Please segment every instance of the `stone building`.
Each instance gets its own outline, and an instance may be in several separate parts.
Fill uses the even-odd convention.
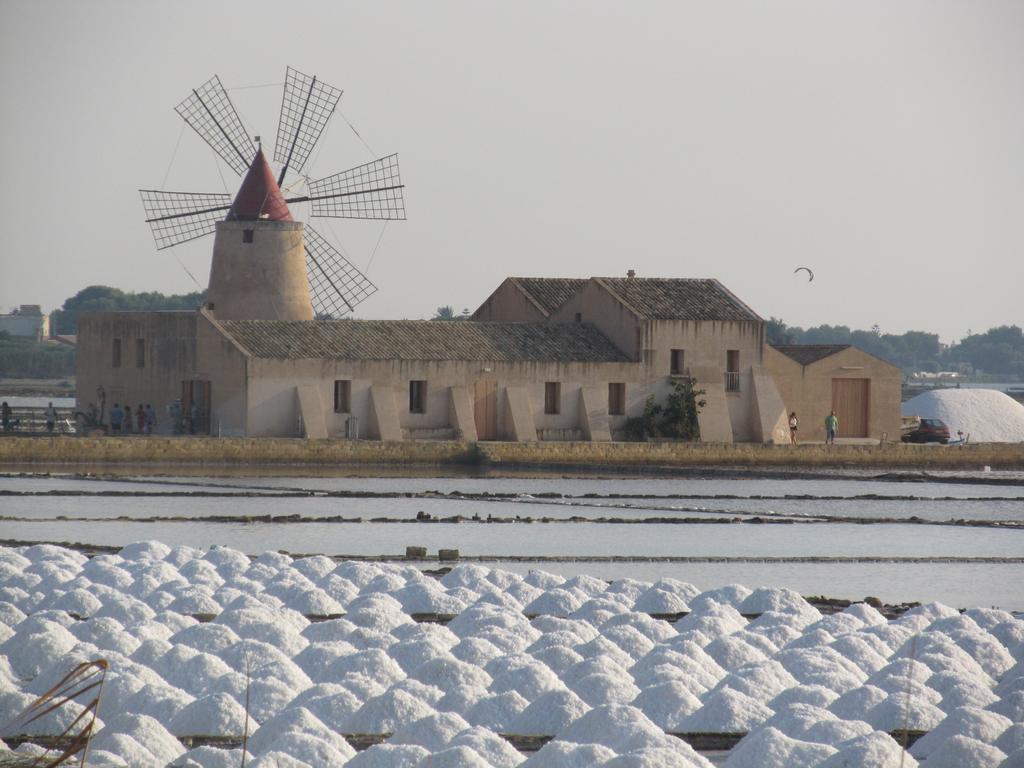
[[[798,413],[801,440],[825,440],[825,419],[833,409],[839,418],[838,438],[872,438],[899,441],[902,375],[899,368],[850,345],[766,345],[765,350],[765,365],[777,384],[788,411]]]
[[[6,332],[12,336],[27,337],[33,338],[37,341],[42,341],[49,337],[50,316],[42,312],[40,305],[21,305],[9,314],[0,315],[0,332]]]
[[[78,408],[106,412],[114,404],[150,404],[192,416],[190,430],[224,436],[358,437],[366,439],[556,440],[622,440],[629,417],[640,416],[649,397],[663,403],[679,377],[693,378],[707,403],[698,416],[703,441],[788,442],[787,410],[828,408],[826,381],[839,377],[828,365],[800,371],[765,344],[765,321],[715,279],[597,278],[584,279],[507,278],[466,321],[314,320],[308,283],[304,224],[294,221],[266,160],[258,151],[224,221],[216,221],[207,306],[190,312],[97,313],[78,316]],[[885,383],[869,382],[865,433],[873,437],[899,422],[899,375],[895,372],[895,399],[889,400],[891,367],[871,365],[864,376],[886,378]],[[841,383],[832,398],[861,397],[863,391]]]
[[[84,406],[102,386],[107,402],[151,402],[159,408],[180,399],[186,414],[194,400],[200,413],[199,430],[216,435],[346,437],[369,439],[558,440],[622,440],[627,418],[641,414],[650,394],[663,403],[675,376],[693,377],[707,402],[699,417],[703,441],[788,442],[786,414],[795,409],[809,430],[833,408],[840,410],[841,436],[870,437],[899,434],[899,370],[852,347],[772,347],[764,342],[764,321],[716,280],[596,278],[585,280],[508,278],[484,303],[470,321],[258,320],[221,319],[215,311],[83,314],[79,320],[79,389]],[[824,438],[807,430],[806,439]]]

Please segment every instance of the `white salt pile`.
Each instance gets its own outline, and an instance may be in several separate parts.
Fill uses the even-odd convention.
[[[1003,392],[987,389],[962,388],[935,390],[918,395],[902,404],[902,415],[941,420],[949,427],[953,440],[959,430],[970,437],[970,442],[1004,442],[1015,443],[1024,441],[1024,406]]]
[[[59,547],[0,548],[0,723],[9,721],[80,662],[102,657],[110,663],[90,765],[223,768],[240,763],[241,750],[200,747],[186,751],[177,737],[239,738],[248,724],[247,764],[260,768],[337,766],[400,768],[548,766],[562,768],[661,768],[711,765],[672,733],[746,734],[725,760],[726,766],[882,766],[1020,765],[1024,752],[1024,622],[1005,611],[975,609],[964,614],[940,604],[923,605],[892,621],[864,604],[825,617],[792,590],[731,585],[702,592],[684,581],[606,581],[534,572],[525,577],[476,565],[460,565],[438,582],[407,566],[353,563],[266,553],[254,561],[228,548],[201,550],[145,542],[90,559]],[[64,707],[31,727],[12,726],[3,735],[59,733],[82,709]],[[500,735],[555,737],[527,760]],[[906,754],[888,733],[904,727],[930,731]],[[412,613],[456,613],[447,626],[416,622]],[[344,734],[387,740],[357,754]],[[19,748],[24,755],[40,754],[30,743]]]

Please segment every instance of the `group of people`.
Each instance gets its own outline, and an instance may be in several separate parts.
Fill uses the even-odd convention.
[[[833,409],[825,419],[826,444],[834,444],[839,424],[838,417]],[[798,442],[797,436],[799,420],[795,411],[789,413],[789,425],[792,445]]]
[[[3,401],[0,405],[0,419],[2,419],[2,428],[4,432],[9,432],[15,430],[20,423],[20,419],[14,419],[12,410],[7,401]],[[44,410],[44,418],[46,425],[47,432],[54,432],[58,416],[57,411],[51,400]]]
[[[133,432],[140,434],[152,434],[156,428],[157,422],[156,412],[149,403],[144,406],[140,403],[134,413],[129,403],[122,407],[119,403],[115,402],[110,412],[110,429],[111,433],[129,434]]]

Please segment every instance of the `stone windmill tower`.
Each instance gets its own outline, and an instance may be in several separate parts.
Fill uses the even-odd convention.
[[[215,233],[207,306],[219,320],[307,320],[341,317],[377,290],[375,286],[315,229],[293,218],[288,203],[310,203],[312,216],[385,220],[406,219],[397,155],[391,155],[315,181],[301,175],[304,166],[328,122],[343,92],[288,67],[273,159],[282,166],[276,177],[259,144],[250,137],[216,75],[177,106],[176,111],[243,180],[233,199],[227,194],[139,190],[158,250]],[[297,178],[288,186],[305,185],[305,195],[286,198],[281,188],[290,170]]]

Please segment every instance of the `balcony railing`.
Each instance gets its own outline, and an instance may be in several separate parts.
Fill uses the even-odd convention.
[[[740,372],[727,372],[724,374],[725,378],[725,392],[740,392]]]

